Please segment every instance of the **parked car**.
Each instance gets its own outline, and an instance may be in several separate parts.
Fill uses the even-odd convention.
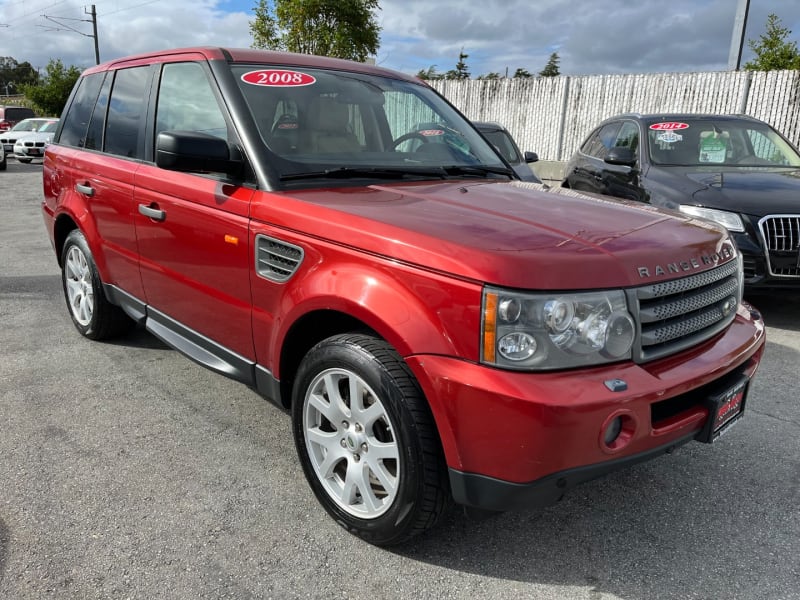
[[[21,134],[17,138],[14,145],[13,150],[14,157],[21,163],[29,163],[34,159],[39,159],[43,157],[46,146],[52,141],[53,135],[57,128],[59,120],[52,120],[39,127],[38,131]]]
[[[35,117],[35,112],[31,109],[26,107],[8,106],[0,106],[0,132],[6,131],[10,129],[19,122],[25,119]]]
[[[692,440],[713,442],[745,413],[747,390],[764,350],[765,330],[760,314],[742,301],[740,256],[725,229],[681,215],[521,183],[490,143],[443,97],[417,78],[370,65],[308,55],[225,48],[197,48],[143,54],[91,67],[81,73],[43,162],[43,217],[61,272],[68,312],[79,334],[97,340],[123,333],[133,321],[202,365],[248,385],[291,414],[294,444],[311,490],[337,523],[374,544],[398,544],[436,524],[450,502],[495,511],[554,503],[571,487],[620,467],[660,455]],[[448,124],[441,134],[424,136],[415,126],[422,121]]]
[[[746,286],[752,288],[800,288],[800,155],[788,140],[766,123],[751,117],[736,115],[656,114],[651,115],[629,114],[607,119],[591,133],[566,166],[563,185],[572,189],[596,192],[649,203],[717,222],[730,231],[743,256]]]
[[[521,180],[537,183],[542,183],[533,171],[529,165],[539,160],[537,154],[529,151],[521,152],[518,146],[508,130],[500,124],[495,122],[489,122],[473,121],[473,125],[489,140],[512,167]]]
[[[43,127],[57,119],[49,118],[29,118],[19,122],[6,132],[0,134],[0,142],[3,146],[7,155],[12,155],[14,150],[14,145],[19,137],[25,134],[36,132]]]

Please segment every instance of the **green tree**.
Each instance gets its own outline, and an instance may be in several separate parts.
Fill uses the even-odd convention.
[[[378,0],[260,0],[254,9],[256,19],[250,22],[250,30],[253,37],[253,47],[343,58],[364,62],[369,55],[376,54],[380,41],[380,27],[377,23],[373,11],[379,10]]]
[[[480,80],[497,80],[503,78],[503,77],[500,73],[494,72],[489,72],[489,73],[482,75],[477,78]]]
[[[448,71],[443,78],[447,79],[454,79],[461,80],[470,78],[470,73],[466,63],[466,60],[469,55],[464,53],[463,48],[459,55],[459,59],[456,65],[456,68]]]
[[[419,71],[416,76],[423,80],[435,80],[442,79],[443,75],[437,72],[435,65],[431,65],[428,69],[423,69]]]
[[[800,69],[800,53],[795,42],[787,42],[787,37],[791,35],[791,31],[787,28],[781,26],[781,20],[774,14],[770,14],[767,19],[766,32],[760,36],[760,41],[748,40],[748,45],[755,54],[755,58],[744,65],[744,69],[761,71],[778,70],[793,70]]]
[[[560,75],[559,66],[558,64],[560,59],[557,52],[553,52],[550,56],[548,61],[546,65],[542,71],[540,71],[538,75],[542,77],[554,77]]]
[[[533,77],[531,73],[525,69],[523,68],[517,68],[513,76],[513,78],[517,79],[518,78],[525,78],[525,79]]]
[[[29,100],[33,102],[42,114],[55,116],[60,115],[72,89],[82,72],[75,66],[65,67],[60,59],[51,59],[45,68],[45,74],[38,84],[28,84],[22,86],[22,91]]]
[[[38,79],[38,73],[28,62],[18,63],[13,57],[0,57],[0,93],[8,95],[17,93],[21,93],[21,86],[36,83]]]

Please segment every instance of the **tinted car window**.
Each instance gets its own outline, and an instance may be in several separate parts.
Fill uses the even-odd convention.
[[[109,102],[105,141],[105,152],[131,158],[141,158],[143,154],[141,144],[141,126],[145,105],[146,89],[149,71],[149,67],[137,67],[126,69],[120,69],[116,73]]]
[[[160,83],[156,119],[156,136],[160,131],[177,130],[202,132],[228,140],[228,131],[227,124],[202,67],[196,63],[173,63],[164,65]]]
[[[99,91],[106,73],[98,73],[89,75],[81,79],[72,102],[69,107],[63,122],[63,126],[57,141],[64,145],[83,147],[87,129]]]
[[[505,159],[511,164],[518,164],[523,161],[517,152],[509,136],[504,131],[490,131],[492,132],[483,131],[484,135],[498,150]]]
[[[621,123],[615,122],[606,125],[600,128],[593,134],[589,138],[582,148],[583,152],[591,156],[602,159],[610,148],[614,146]]]
[[[85,147],[88,149],[102,150],[103,132],[112,78],[108,76],[104,82],[99,93],[94,111],[91,118],[86,136]]]
[[[624,121],[619,131],[613,145],[615,147],[628,147],[634,152],[637,150],[639,141],[639,129],[637,125],[630,121]]]

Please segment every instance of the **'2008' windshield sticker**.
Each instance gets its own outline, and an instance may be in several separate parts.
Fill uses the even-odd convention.
[[[242,75],[241,79],[246,83],[257,86],[274,87],[299,87],[311,85],[316,83],[316,78],[309,74],[290,70],[274,69],[251,71]]]
[[[657,141],[670,144],[675,142],[682,141],[683,136],[670,131],[666,132],[660,133],[656,136]]]
[[[660,122],[649,125],[650,130],[667,131],[672,131],[677,130],[688,129],[689,127],[688,123],[678,122]]]

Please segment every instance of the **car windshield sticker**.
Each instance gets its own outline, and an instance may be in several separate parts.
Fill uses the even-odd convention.
[[[700,151],[699,162],[704,163],[725,163],[726,151],[727,146],[724,138],[713,136],[709,136],[701,139],[700,146]]]
[[[660,122],[649,125],[650,130],[669,131],[687,129],[690,127],[687,123],[679,122]]]
[[[290,70],[272,69],[265,70],[251,71],[241,76],[242,81],[251,85],[271,87],[298,87],[311,85],[316,83],[316,79],[311,75],[304,73]]]
[[[440,129],[424,129],[426,130],[422,130],[418,131],[419,134],[425,136],[437,136],[444,135],[444,131]]]
[[[669,144],[677,142],[683,140],[683,136],[675,133],[671,131],[657,134],[657,141]]]

